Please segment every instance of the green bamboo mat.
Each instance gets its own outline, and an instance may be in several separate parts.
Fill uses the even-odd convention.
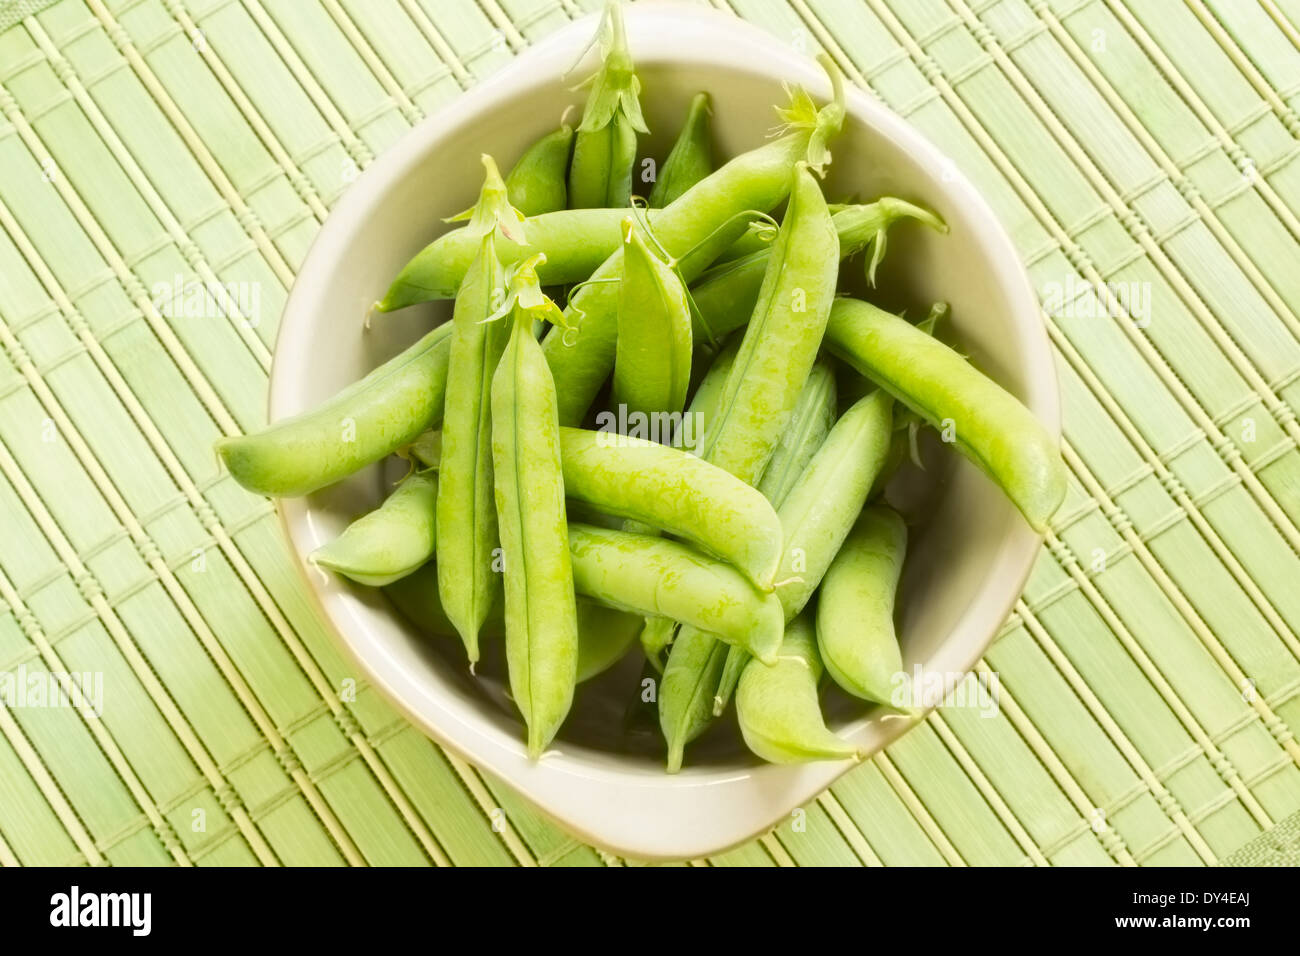
[[[363,683],[350,701],[340,691],[354,674],[305,599],[269,508],[217,470],[212,440],[262,423],[270,351],[287,288],[314,234],[355,173],[417,123],[535,40],[595,6],[584,0],[0,0],[0,675],[64,670],[90,694],[103,687],[103,718],[67,707],[0,707],[0,862],[7,864],[623,864],[562,834],[508,789],[430,743]],[[760,840],[707,862],[717,865],[1296,863],[1300,858],[1300,421],[1300,0],[717,0],[809,53],[826,48],[851,78],[915,124],[979,184],[1015,240],[1045,301],[1044,321],[1058,353],[1072,487],[1021,601],[980,668],[1000,677],[999,714],[948,706]],[[259,315],[198,319],[160,316],[150,290],[183,279],[257,284]]]

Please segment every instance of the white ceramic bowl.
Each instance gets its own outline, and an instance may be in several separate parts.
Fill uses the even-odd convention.
[[[637,734],[620,735],[619,716],[640,705],[635,661],[606,680],[580,688],[581,705],[548,755],[536,764],[525,759],[522,728],[496,682],[469,680],[459,646],[439,647],[418,635],[378,592],[305,575],[326,617],[369,679],[436,741],[507,782],[580,838],[619,853],[644,859],[693,858],[733,846],[781,821],[854,765],[844,762],[791,767],[764,765],[750,757],[727,727],[688,753],[688,767],[675,777],[664,773],[659,756],[636,752]],[[505,168],[530,142],[555,126],[565,105],[582,101],[563,74],[590,37],[596,23],[589,17],[557,32],[423,123],[364,172],[323,226],[294,285],[279,331],[269,397],[272,421],[306,410],[358,378],[450,312],[445,302],[378,318],[367,333],[361,319],[407,258],[445,228],[439,219],[471,204],[481,181],[480,152],[491,152]],[[846,130],[835,144],[828,196],[894,194],[934,207],[952,227],[947,237],[908,224],[894,231],[880,285],[915,309],[940,298],[952,304],[953,332],[979,365],[1033,409],[1054,435],[1059,433],[1058,386],[1037,303],[1013,246],[976,190],[917,132],[859,90],[850,89]],[[1022,589],[1040,541],[996,488],[965,461],[945,455],[954,464],[928,473],[912,505],[923,525],[914,532],[900,598],[899,624],[906,666],[944,673],[969,671],[985,650]],[[644,86],[643,103],[652,131],[648,154],[663,157],[694,91],[711,92],[718,154],[726,158],[759,144],[772,126],[784,82],[803,84],[824,101],[830,86],[814,61],[738,19],[693,7],[639,4],[626,10],[627,33]],[[288,538],[300,558],[338,534],[353,516],[379,503],[384,487],[377,466],[315,496],[281,502],[280,513]],[[907,719],[840,705],[837,728],[870,753],[882,748],[911,725]],[[653,704],[639,718],[653,724]]]

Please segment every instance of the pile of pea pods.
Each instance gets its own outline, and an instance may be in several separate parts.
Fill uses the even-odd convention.
[[[842,260],[859,255],[873,285],[888,226],[902,219],[942,231],[945,225],[930,211],[891,196],[863,204],[828,205],[820,183],[845,116],[841,78],[828,60],[834,99],[820,107],[799,88],[779,111],[782,133],[718,166],[713,161],[708,93],[693,97],[680,134],[644,198],[633,194],[639,135],[647,132],[619,9],[611,5],[598,30],[602,59],[578,127],[562,126],[530,147],[504,178],[487,155],[479,201],[405,266],[375,308],[381,313],[436,299],[454,299],[453,318],[313,411],[218,445],[226,467],[243,486],[269,496],[306,495],[396,453],[411,464],[387,499],[310,557],[315,565],[385,592],[431,639],[460,640],[472,668],[482,641],[503,639],[511,695],[526,725],[527,753],[539,758],[561,729],[579,684],[635,652],[657,676],[657,704],[670,772],[682,767],[684,749],[733,703],[744,743],[762,759],[783,763],[856,757],[855,747],[826,727],[819,694],[823,675],[856,698],[894,707],[902,664],[893,610],[909,532],[903,519],[883,501],[882,488],[915,447],[917,428],[943,425],[946,438],[1002,488],[1034,529],[1043,530],[1065,494],[1065,473],[1056,445],[1028,409],[933,334],[945,305],[917,325],[860,299],[837,295]],[[627,422],[667,422],[656,435],[628,434]],[[335,427],[344,418],[356,424],[346,436]]]

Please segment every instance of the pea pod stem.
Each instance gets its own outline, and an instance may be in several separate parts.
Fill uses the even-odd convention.
[[[858,299],[837,300],[827,329],[827,348],[940,430],[949,422],[956,447],[1005,491],[1033,529],[1043,533],[1066,493],[1066,474],[1057,443],[1039,421],[1020,401],[979,371],[953,349],[895,315]]]

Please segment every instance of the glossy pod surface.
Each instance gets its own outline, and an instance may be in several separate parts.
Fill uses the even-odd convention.
[[[1057,444],[1036,417],[1016,398],[980,372],[954,350],[899,317],[858,299],[837,300],[827,330],[827,347],[942,432],[949,426],[956,447],[1000,486],[1034,529],[1042,533],[1065,496],[1066,474]]]
[[[900,515],[883,505],[865,508],[824,577],[818,597],[816,621],[818,648],[830,676],[842,689],[860,698],[890,705],[900,685],[898,677],[904,668],[894,626],[894,601],[907,543],[907,529]]]
[[[692,98],[684,125],[674,145],[659,170],[648,198],[650,207],[663,207],[674,201],[713,171],[711,120],[711,100],[707,92],[699,92]]]
[[[758,587],[769,591],[782,549],[782,529],[776,513],[760,492],[726,472],[690,454],[654,442],[606,433],[563,427],[559,430],[566,495],[598,509],[677,535],[735,566]]]
[[[321,489],[413,442],[441,420],[448,364],[451,327],[443,324],[410,347],[311,411],[282,420],[255,434],[218,440],[216,447],[220,457],[238,483],[251,491],[271,497],[297,497]]]
[[[312,553],[310,561],[371,587],[383,586],[412,573],[433,556],[435,543],[435,503],[438,492],[438,479],[431,473],[415,473],[406,478],[388,497],[380,507],[350,524],[338,538]]]
[[[505,180],[509,203],[527,217],[563,210],[567,207],[566,177],[574,138],[574,130],[565,124],[536,142],[522,155]]]
[[[616,608],[648,616],[660,616],[694,625],[715,634],[729,642],[743,644],[754,656],[771,661],[780,643],[783,623],[780,605],[771,593],[760,592],[734,569],[681,544],[666,539],[576,524],[570,526],[569,537],[575,586],[580,594]]]

